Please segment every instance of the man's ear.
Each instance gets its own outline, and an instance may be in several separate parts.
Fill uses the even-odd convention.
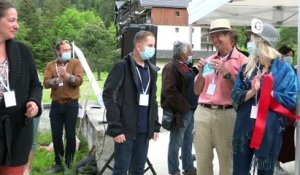
[[[55,53],[56,57],[60,57],[60,52],[57,50],[55,50]]]
[[[136,50],[140,52],[142,49],[142,44],[138,43],[137,43],[133,46],[137,49]]]

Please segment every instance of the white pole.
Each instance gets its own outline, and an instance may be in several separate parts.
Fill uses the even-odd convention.
[[[295,125],[296,129],[296,147],[295,158],[296,156],[295,165],[295,175],[300,175],[300,165],[299,167],[300,159],[300,121],[298,120],[297,120]],[[298,53],[299,53],[300,49],[300,37],[299,39],[300,33],[300,14],[298,13],[298,38],[297,36],[298,42],[297,47]],[[299,54],[297,54],[297,74],[299,82],[300,82],[300,54]],[[298,94],[297,103],[297,113],[299,116],[300,112],[300,102],[299,100],[300,98]],[[298,11],[299,13],[300,7],[300,0],[298,0]]]
[[[192,44],[193,44],[192,39],[193,32],[192,29],[192,24],[189,24],[189,43]]]

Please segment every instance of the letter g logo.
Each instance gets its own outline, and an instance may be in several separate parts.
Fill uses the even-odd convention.
[[[257,34],[261,33],[263,29],[263,25],[262,21],[256,18],[253,18],[251,21],[251,29],[253,33]]]

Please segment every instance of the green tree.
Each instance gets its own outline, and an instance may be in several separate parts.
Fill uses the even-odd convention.
[[[94,12],[90,11],[81,12],[74,8],[67,8],[62,14],[54,16],[52,20],[47,20],[43,16],[44,20],[41,23],[42,28],[40,33],[40,37],[39,41],[33,44],[33,48],[35,55],[36,53],[36,58],[39,58],[41,64],[37,66],[42,69],[48,61],[50,61],[54,56],[53,48],[53,44],[57,41],[61,39],[66,39],[70,41],[77,41],[81,36],[83,28],[86,23],[94,23],[98,22],[100,18]]]
[[[25,22],[27,26],[30,26],[31,30],[29,31],[28,32],[27,40],[31,42],[31,43],[35,43],[38,39],[39,38],[37,30],[38,32],[39,28],[39,17],[37,9],[37,3],[32,0],[24,0],[20,1],[18,9],[18,15],[21,20]]]
[[[101,81],[101,74],[99,74],[103,71],[108,71],[113,63],[118,59],[119,59],[119,53],[116,49],[116,46],[114,41],[114,37],[105,27],[102,21],[100,21],[96,23],[90,23],[86,25],[82,33],[82,36],[79,42],[83,49],[82,49],[92,69],[97,72],[97,79]]]
[[[96,9],[99,13],[103,21],[105,26],[108,28],[111,24],[112,21],[114,21],[115,15],[115,1],[113,0],[97,0],[100,2],[95,2],[95,6],[99,8],[96,8]]]
[[[70,9],[66,9],[62,15],[56,17],[53,22],[54,34],[57,38],[65,38],[71,40],[75,40],[80,37],[81,37],[82,31],[85,25],[87,24],[94,23],[98,23],[100,20],[99,16],[96,15],[93,11],[89,11],[81,12],[77,10],[74,8],[68,8]]]
[[[30,42],[27,40],[28,36],[28,35],[31,31],[31,28],[28,27],[25,22],[21,21],[18,22],[19,25],[19,29],[17,33],[16,34],[16,38],[17,40],[22,42],[28,46],[31,47],[31,42]]]
[[[288,45],[288,46],[293,48],[297,50],[297,41],[298,43],[297,38],[297,28],[295,27],[282,27],[279,29],[280,33],[280,39],[277,45],[278,48],[282,46],[283,45]]]
[[[71,1],[69,0],[45,0],[42,2],[43,6],[43,15],[48,18],[45,18],[45,20],[51,20],[55,17],[61,15],[65,10],[71,6]]]

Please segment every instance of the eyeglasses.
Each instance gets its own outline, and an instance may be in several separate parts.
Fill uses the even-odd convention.
[[[65,44],[69,44],[70,46],[70,42],[67,40],[62,40],[57,42],[56,41],[55,48],[57,50],[59,50],[61,45]]]

